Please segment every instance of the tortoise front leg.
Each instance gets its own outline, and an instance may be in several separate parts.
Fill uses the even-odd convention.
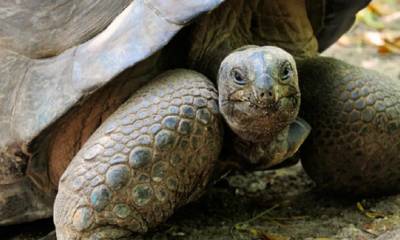
[[[301,150],[303,166],[309,175],[321,186],[327,190],[352,195],[356,194],[365,195],[400,192],[400,82],[373,71],[353,66],[344,62],[330,58],[317,57],[298,62],[299,77],[302,94],[302,111],[301,116],[313,127],[313,131]]]
[[[137,92],[100,126],[74,158],[60,180],[59,189],[54,208],[54,219],[56,227],[57,239],[116,239],[130,236],[136,233],[142,233],[164,221],[179,207],[198,197],[207,184],[220,151],[222,138],[217,103],[217,96],[215,88],[204,76],[190,70],[176,70],[165,73]]]

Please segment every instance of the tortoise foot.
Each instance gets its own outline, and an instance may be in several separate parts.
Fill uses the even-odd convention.
[[[302,111],[301,116],[314,128],[301,151],[303,166],[312,179],[316,181],[318,185],[332,192],[350,195],[371,195],[395,193],[400,191],[400,82],[373,71],[353,66],[335,59],[319,57],[302,61],[298,63],[302,95]]]
[[[55,201],[54,214],[57,235],[57,239],[119,239],[144,232],[164,221],[179,207],[199,197],[209,180],[221,148],[221,126],[218,112],[216,91],[211,83],[203,76],[192,71],[176,70],[165,73],[138,91],[100,126],[74,158],[60,180],[59,191]]]

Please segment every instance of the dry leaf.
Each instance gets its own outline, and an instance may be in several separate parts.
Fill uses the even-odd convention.
[[[374,219],[379,218],[383,218],[386,216],[382,213],[373,211],[367,211],[363,206],[361,203],[362,202],[357,202],[357,204],[356,205],[358,210],[363,213],[366,217]]]
[[[365,8],[357,14],[357,20],[363,22],[368,26],[375,29],[383,29],[384,27],[384,23],[379,19],[378,15],[373,12],[368,8]]]
[[[393,53],[400,54],[400,37],[398,37],[398,38],[392,41],[388,40],[389,39],[384,39],[384,45],[379,49],[384,49],[385,51]]]
[[[384,16],[389,15],[393,13],[393,9],[387,4],[382,4],[378,2],[373,2],[368,5],[368,9],[375,14],[379,16]]]
[[[357,202],[356,207],[357,205],[358,210],[360,210],[362,212],[366,211],[365,210],[362,204],[360,203],[362,202]]]
[[[365,224],[364,223],[363,228],[364,231],[369,233],[373,235],[379,235],[379,230],[378,232],[375,228],[374,230],[374,225],[372,224]]]

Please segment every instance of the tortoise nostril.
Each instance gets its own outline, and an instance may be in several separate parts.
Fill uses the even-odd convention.
[[[274,95],[272,91],[268,90],[269,91],[264,91],[259,93],[259,96],[260,100],[263,99],[265,100],[270,99],[274,97]]]

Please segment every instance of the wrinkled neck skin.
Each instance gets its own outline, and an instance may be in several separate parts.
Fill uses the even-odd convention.
[[[289,0],[285,1],[267,0],[256,0],[252,1],[244,0],[231,0],[225,2],[218,8],[211,13],[204,16],[195,23],[192,28],[191,45],[188,56],[188,60],[190,67],[204,74],[216,83],[218,78],[218,73],[221,63],[226,56],[236,49],[246,45],[253,45],[264,46],[268,45],[281,47],[292,54],[297,57],[308,57],[316,55],[318,47],[317,41],[314,36],[312,27],[308,19],[305,0]],[[277,121],[266,127],[265,124],[259,128],[256,120],[253,125],[244,127],[239,126],[235,127],[228,123],[237,136],[247,141],[260,142],[272,141],[272,138],[285,128],[290,123]]]
[[[287,0],[283,1],[271,0],[230,0],[225,2],[211,13],[205,15],[192,25],[191,44],[188,57],[189,65],[213,80],[217,79],[218,70],[221,62],[225,57],[235,49],[246,45],[271,46],[277,46],[287,51],[297,57],[309,57],[317,55],[318,44],[314,35],[314,31],[307,15],[306,0]]]

